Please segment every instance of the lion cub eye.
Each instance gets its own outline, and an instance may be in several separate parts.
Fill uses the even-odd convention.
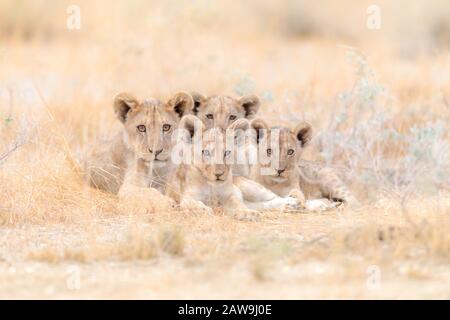
[[[141,132],[146,132],[146,128],[145,125],[138,125],[137,128],[138,131]]]
[[[209,119],[213,119],[213,115],[212,114],[208,114],[205,116]]]
[[[203,156],[208,157],[210,156],[210,152],[207,150],[202,150],[202,152]]]
[[[267,155],[269,155],[269,157],[272,153],[272,149],[268,148],[267,151]]]
[[[166,132],[170,130],[171,126],[170,124],[164,124],[162,128],[164,132]]]
[[[289,149],[287,152],[288,155],[293,155],[294,154],[294,150],[293,149]]]
[[[229,119],[232,121],[236,120],[237,117],[234,115],[230,115]]]
[[[232,151],[228,150],[224,152],[224,156],[226,157],[230,156],[231,152]]]

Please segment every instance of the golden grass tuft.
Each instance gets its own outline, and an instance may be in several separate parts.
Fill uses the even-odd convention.
[[[120,238],[115,241],[97,242],[80,245],[70,246],[47,246],[43,248],[30,250],[26,255],[29,260],[44,262],[55,264],[71,262],[86,263],[98,261],[106,261],[111,260],[124,261],[147,260],[155,259],[163,253],[173,256],[181,256],[184,254],[185,242],[184,236],[179,228],[169,227],[163,227],[156,231],[133,226]]]
[[[160,231],[159,236],[159,246],[162,251],[175,256],[180,256],[184,254],[185,244],[185,238],[184,234],[180,228],[176,227],[172,227],[170,228],[166,228]]]

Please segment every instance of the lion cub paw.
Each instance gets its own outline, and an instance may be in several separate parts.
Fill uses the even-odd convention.
[[[284,203],[283,202],[282,210],[285,211],[298,211],[305,208],[305,199],[303,194],[304,193],[299,190],[295,189],[292,190],[291,190],[288,196],[284,198],[282,198]]]
[[[333,202],[327,199],[315,199],[311,200],[307,200],[305,204],[305,209],[308,211],[312,211],[319,212],[329,210],[337,207],[341,205],[341,203],[339,202]]]
[[[200,201],[190,200],[183,201],[181,205],[181,209],[191,212],[201,213],[204,214],[212,215],[214,214],[214,210],[210,207],[207,206]]]
[[[174,205],[174,201],[170,198],[162,194],[158,190],[151,188],[133,187],[120,190],[119,194],[118,194],[121,205],[122,204],[128,208],[138,212],[145,212],[149,210],[166,209],[172,208]]]
[[[304,204],[301,201],[294,197],[289,196],[289,197],[284,198],[284,202],[285,202],[282,208],[284,212],[285,211],[297,211],[304,208]]]
[[[261,213],[259,211],[248,209],[241,209],[236,211],[231,215],[236,219],[242,221],[250,221],[252,222],[259,221],[261,217]]]
[[[294,189],[289,192],[289,197],[293,198],[297,200],[301,207],[304,207],[305,205],[306,200],[304,195],[302,191],[298,189]]]

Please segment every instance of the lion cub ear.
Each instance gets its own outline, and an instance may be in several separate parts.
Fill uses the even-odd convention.
[[[179,118],[181,118],[185,115],[191,113],[194,108],[194,101],[192,97],[189,93],[185,92],[178,92],[167,102],[169,109],[173,111],[178,114]]]
[[[305,147],[310,141],[312,137],[312,127],[310,123],[304,121],[299,124],[296,127],[293,132],[296,138],[299,142],[301,146],[301,147]]]
[[[265,121],[260,118],[258,118],[251,121],[251,128],[255,130],[256,134],[256,140],[258,144],[259,142],[267,136],[267,132],[269,131],[269,127]]]
[[[234,140],[237,144],[239,146],[243,146],[245,143],[245,139],[247,132],[247,130],[249,130],[251,126],[249,120],[243,118],[237,120],[228,126],[226,133],[227,135],[231,134],[232,135]]]
[[[198,112],[199,110],[200,104],[206,100],[206,96],[203,95],[197,92],[194,91],[190,92],[190,93],[194,101],[194,105],[193,112],[196,116]]]
[[[203,132],[204,128],[202,121],[195,116],[193,115],[185,115],[181,120],[178,127],[179,135],[178,134],[178,139],[183,141],[188,142],[192,141],[192,139],[196,134],[200,134]]]
[[[250,119],[251,119],[255,116],[259,109],[261,103],[259,97],[255,95],[251,94],[251,95],[242,96],[238,101],[242,108],[244,109],[245,113],[245,118]]]
[[[132,110],[138,109],[139,105],[139,101],[132,94],[124,92],[125,93],[120,93],[115,96],[114,98],[114,102],[113,107],[114,107],[114,111],[117,117],[122,123],[126,123],[128,113]]]
[[[250,123],[248,120],[244,119],[239,119],[237,120],[228,126],[228,129],[231,130],[242,130],[244,131],[250,129]]]

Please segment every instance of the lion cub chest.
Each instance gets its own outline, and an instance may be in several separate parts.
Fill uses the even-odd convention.
[[[200,172],[193,168],[188,168],[183,180],[184,189],[183,194],[189,196],[194,199],[202,202],[208,206],[213,207],[221,206],[232,196],[234,187],[232,181],[232,179],[228,179],[222,182],[217,182],[209,181],[202,176]]]

